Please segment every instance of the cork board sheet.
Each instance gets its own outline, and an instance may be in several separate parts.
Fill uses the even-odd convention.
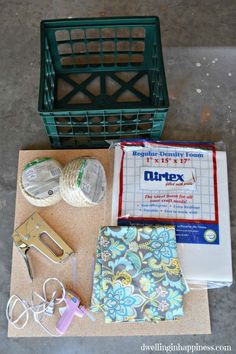
[[[101,205],[91,208],[74,208],[61,201],[55,206],[44,208],[38,208],[31,205],[24,199],[18,187],[16,197],[15,228],[19,227],[32,213],[37,211],[41,216],[69,245],[76,253],[76,258],[68,261],[63,265],[54,264],[36,251],[30,251],[29,255],[34,275],[34,282],[30,281],[24,261],[17,249],[13,245],[11,283],[11,294],[16,294],[25,299],[30,300],[32,288],[40,293],[43,283],[46,278],[55,276],[63,282],[66,286],[79,294],[83,305],[89,306],[91,297],[94,258],[99,225],[110,225],[111,213],[112,174],[113,166],[113,153],[109,150],[34,150],[32,151],[20,151],[19,158],[19,172],[27,162],[38,157],[52,156],[63,164],[74,158],[82,156],[92,156],[100,160],[106,171],[108,183],[108,189],[106,197]],[[185,296],[184,308],[185,312],[184,318],[178,321],[167,321],[156,324],[148,323],[122,323],[104,324],[103,314],[95,314],[96,321],[92,322],[89,318],[80,319],[75,318],[65,336],[115,336],[158,335],[203,334],[211,333],[207,290],[194,291]],[[23,330],[17,330],[9,324],[8,337],[42,337],[48,335],[31,319]],[[58,317],[55,316],[44,322],[53,332]]]

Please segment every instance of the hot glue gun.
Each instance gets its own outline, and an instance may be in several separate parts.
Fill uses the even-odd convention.
[[[80,305],[80,300],[78,296],[78,295],[71,291],[66,290],[65,300],[66,304],[66,307],[62,308],[60,308],[59,312],[60,310],[61,317],[57,323],[56,327],[57,331],[61,334],[65,333],[69,327],[72,321],[74,316],[76,316],[82,318],[86,315],[92,320],[94,321],[95,320],[91,314],[89,312],[84,306]]]

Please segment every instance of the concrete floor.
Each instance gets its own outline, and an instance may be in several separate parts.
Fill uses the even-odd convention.
[[[49,146],[47,137],[37,112],[37,103],[39,76],[39,21],[48,18],[135,15],[158,15],[161,21],[165,63],[170,100],[170,109],[163,138],[193,140],[223,140],[227,146],[229,167],[229,180],[234,268],[236,257],[236,209],[235,205],[236,191],[235,187],[236,159],[236,72],[235,68],[236,58],[236,2],[231,0],[132,0],[128,1],[94,0],[79,1],[71,0],[23,0],[1,0],[0,92],[0,159],[2,167],[0,177],[0,211],[1,215],[0,230],[1,268],[0,287],[1,291],[0,314],[0,353],[62,353],[138,353],[142,343],[187,344],[232,345],[232,353],[236,353],[236,338],[235,303],[236,287],[213,290],[209,291],[212,331],[212,335],[190,336],[119,338],[21,339],[7,339],[7,322],[5,316],[5,308],[9,293],[12,242],[11,237],[13,226],[18,150],[24,148],[44,148]]]

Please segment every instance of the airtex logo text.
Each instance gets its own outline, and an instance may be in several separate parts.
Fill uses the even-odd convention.
[[[196,172],[194,168],[169,167],[147,167],[142,166],[140,169],[140,188],[144,190],[156,191],[157,190],[175,190],[179,189],[184,190],[192,190],[190,191],[196,190],[197,180],[196,176]]]
[[[166,173],[161,173],[149,171],[144,171],[144,180],[147,181],[158,181],[175,182],[177,181],[184,182],[184,174],[177,174],[165,172]]]

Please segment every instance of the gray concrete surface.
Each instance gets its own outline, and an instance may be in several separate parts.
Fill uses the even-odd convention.
[[[12,242],[11,235],[13,229],[16,177],[18,150],[24,148],[45,148],[49,146],[47,137],[37,112],[37,101],[39,77],[39,21],[48,18],[133,15],[160,15],[166,70],[171,105],[163,138],[194,140],[223,140],[227,146],[229,169],[229,183],[234,264],[235,271],[236,231],[236,209],[235,205],[236,191],[235,186],[236,160],[236,72],[235,68],[236,60],[236,2],[231,0],[131,0],[127,1],[91,0],[37,0],[1,0],[0,73],[0,160],[1,164],[0,181],[0,258],[1,268],[0,287],[1,291],[0,314],[0,353],[59,353],[140,353],[142,343],[150,345],[155,343],[172,344],[232,345],[232,353],[236,353],[236,314],[235,303],[236,287],[212,290],[209,291],[212,331],[212,335],[191,336],[103,338],[7,339],[7,322],[5,316],[5,308],[9,293]]]

